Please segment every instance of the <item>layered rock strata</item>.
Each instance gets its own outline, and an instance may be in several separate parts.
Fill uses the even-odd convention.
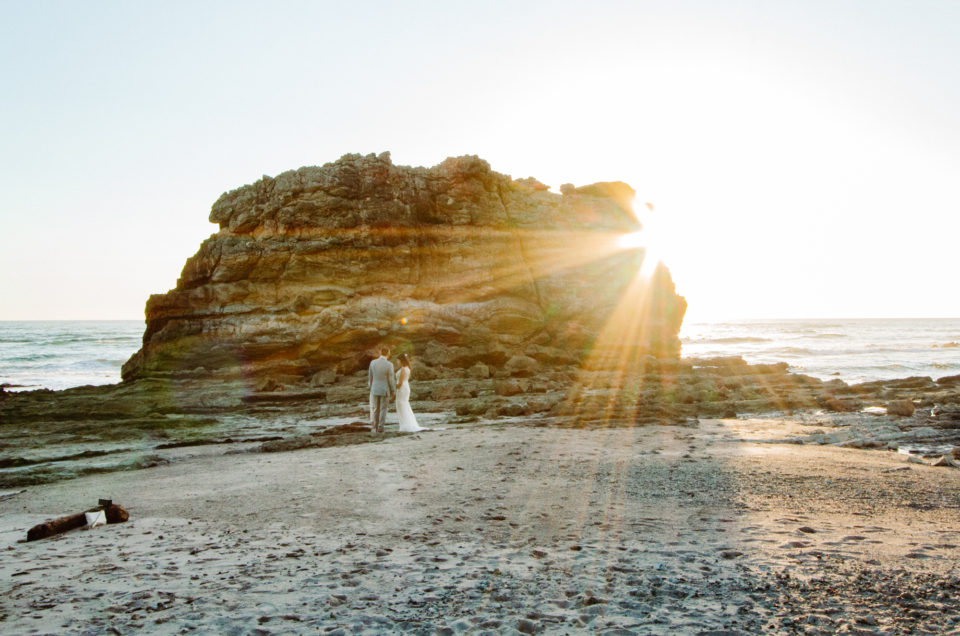
[[[686,307],[665,267],[644,267],[644,250],[621,248],[618,238],[641,229],[630,207],[634,190],[620,182],[600,183],[555,194],[534,179],[515,180],[491,170],[487,162],[472,156],[452,158],[431,169],[395,166],[387,154],[346,156],[322,167],[305,167],[225,193],[213,206],[209,219],[221,227],[186,264],[175,289],[148,299],[143,347],[123,367],[123,380],[233,375],[288,384],[309,377],[324,385],[364,368],[378,344],[389,344],[439,375],[478,365],[531,371],[546,366],[632,369],[649,355],[667,359],[680,355],[678,333]]]

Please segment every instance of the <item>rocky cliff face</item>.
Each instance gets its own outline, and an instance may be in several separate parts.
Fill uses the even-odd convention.
[[[644,251],[619,248],[617,238],[641,229],[630,208],[633,190],[623,182],[603,183],[552,193],[534,179],[512,180],[476,157],[451,158],[430,169],[396,166],[384,155],[348,155],[333,163],[287,172],[226,193],[213,206],[209,219],[221,227],[186,264],[175,289],[147,300],[143,348],[123,366],[123,379],[241,374],[253,378],[334,378],[364,368],[377,345],[385,343],[416,358],[422,376],[441,377],[448,371],[504,369],[520,377],[544,366],[624,366],[624,360],[678,356],[680,347],[677,336],[686,307],[665,267],[643,268]]]

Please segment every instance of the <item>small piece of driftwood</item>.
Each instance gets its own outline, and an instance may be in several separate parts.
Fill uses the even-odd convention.
[[[129,513],[122,507],[109,500],[100,500],[101,504],[105,504],[80,513],[51,520],[32,527],[27,534],[27,541],[32,541],[49,537],[78,528],[86,526],[87,522],[86,513],[104,511],[107,524],[126,522],[129,518]]]

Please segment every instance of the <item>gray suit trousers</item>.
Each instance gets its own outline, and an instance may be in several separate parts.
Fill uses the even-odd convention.
[[[371,395],[372,405],[372,419],[371,426],[373,431],[378,432],[383,432],[386,420],[386,416],[391,398],[389,395]]]

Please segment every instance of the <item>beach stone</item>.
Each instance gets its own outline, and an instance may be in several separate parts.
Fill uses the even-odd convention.
[[[933,408],[931,414],[937,419],[939,427],[944,427],[944,423],[960,421],[960,405],[956,404],[950,404],[948,405],[938,405]]]
[[[258,383],[256,387],[256,392],[274,392],[279,391],[283,388],[281,384],[272,378],[265,378]]]
[[[517,355],[510,358],[505,365],[505,369],[510,376],[523,377],[528,377],[534,374],[539,369],[539,363],[534,359],[525,355]]]
[[[322,386],[332,384],[335,382],[338,376],[337,372],[335,368],[330,368],[319,371],[312,376],[310,384],[314,386]]]
[[[489,401],[480,399],[474,399],[472,400],[464,401],[457,404],[455,411],[458,416],[473,416],[482,414],[486,412],[490,409],[490,405]]]
[[[894,415],[906,417],[912,416],[915,410],[913,402],[906,400],[894,400],[887,403],[887,413]]]
[[[470,377],[481,379],[489,378],[491,374],[489,367],[485,364],[481,362],[478,362],[469,368],[467,372]]]
[[[518,395],[524,393],[523,385],[517,380],[512,379],[495,382],[494,389],[497,395],[508,397]]]
[[[942,387],[960,387],[960,375],[955,375],[949,376],[942,377],[936,380],[937,384]]]
[[[820,398],[821,406],[835,412],[854,412],[860,410],[862,405],[860,401],[854,398],[839,398],[832,395],[827,395]]]
[[[920,440],[934,438],[938,437],[940,433],[935,429],[931,427],[918,427],[910,431],[910,436],[914,439]]]
[[[928,376],[910,376],[912,377],[891,380],[881,381],[884,386],[889,388],[904,389],[932,389],[937,387],[936,383]]]
[[[498,415],[506,417],[517,417],[528,413],[528,407],[525,403],[519,402],[517,403],[510,403],[502,405],[496,408],[495,413]]]

